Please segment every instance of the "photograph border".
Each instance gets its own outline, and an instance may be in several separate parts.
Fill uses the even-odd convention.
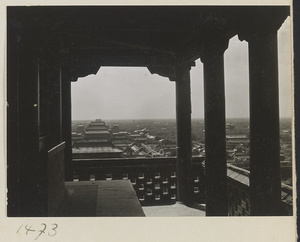
[[[111,218],[104,217],[82,218],[10,218],[6,217],[6,169],[7,165],[6,160],[6,129],[7,125],[6,104],[6,6],[18,6],[38,5],[42,6],[59,5],[156,5],[266,5],[288,5],[292,8],[291,2],[286,0],[242,1],[214,1],[214,3],[205,1],[193,1],[188,3],[185,1],[167,1],[163,3],[156,0],[150,3],[131,1],[115,1],[107,3],[107,1],[90,1],[86,4],[81,0],[76,2],[67,0],[61,1],[4,1],[0,3],[0,26],[1,36],[0,43],[2,47],[0,51],[1,58],[0,63],[2,70],[0,90],[3,95],[0,95],[1,104],[0,109],[2,119],[0,119],[0,145],[1,149],[0,156],[0,189],[2,196],[0,196],[0,237],[15,241],[33,241],[36,237],[18,232],[18,229],[22,226],[36,226],[41,229],[41,224],[46,224],[50,230],[46,231],[52,235],[56,223],[58,226],[56,236],[45,236],[39,239],[42,241],[80,241],[84,240],[99,241],[115,241],[119,240],[126,241],[239,241],[296,241],[296,212],[296,184],[295,139],[295,127],[293,127],[293,194],[294,216],[272,217],[232,217],[228,218],[218,217],[212,217],[198,218],[193,217],[175,218]],[[291,24],[293,21],[293,14],[291,14]],[[294,79],[293,71],[292,69],[292,78]],[[296,121],[293,115],[293,123]],[[299,105],[297,101],[295,108]]]

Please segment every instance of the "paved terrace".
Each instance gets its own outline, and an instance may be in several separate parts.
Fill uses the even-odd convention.
[[[108,181],[91,181],[65,182],[66,194],[64,201],[56,215],[60,217],[85,217],[96,216],[103,217],[108,216],[115,217],[143,217],[141,216],[158,217],[185,216],[205,216],[205,212],[200,210],[201,207],[194,208],[186,206],[180,203],[177,203],[173,205],[151,206],[144,207],[142,208],[138,200],[135,192],[129,180],[112,180]]]

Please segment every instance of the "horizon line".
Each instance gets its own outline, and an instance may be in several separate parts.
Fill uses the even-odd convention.
[[[176,118],[91,118],[87,119],[72,119],[72,121],[87,121],[99,119],[104,120],[176,120]],[[226,120],[233,119],[250,119],[250,117],[228,117],[230,118],[226,118]],[[279,119],[292,119],[292,117],[279,117]],[[206,120],[203,118],[191,118],[191,120],[199,119],[202,120]]]

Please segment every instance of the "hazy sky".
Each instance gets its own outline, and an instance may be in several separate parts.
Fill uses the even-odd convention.
[[[175,118],[175,83],[156,74],[152,75],[147,68],[125,67],[101,67],[96,75],[90,75],[84,78],[79,78],[77,82],[72,83],[72,116],[73,120],[80,120],[101,118],[102,119],[144,119]],[[249,117],[249,87],[248,64],[248,45],[246,41],[240,42],[236,36],[230,40],[229,47],[224,54],[225,75],[226,118],[239,117]],[[278,33],[279,86],[280,97],[280,117],[291,117],[291,57],[290,34],[290,18],[288,18],[282,26]],[[192,118],[203,118],[204,114],[203,87],[203,66],[200,60],[196,60],[196,66],[191,68],[191,87],[192,109]]]

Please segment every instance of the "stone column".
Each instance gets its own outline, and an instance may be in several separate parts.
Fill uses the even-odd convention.
[[[206,193],[206,216],[228,216],[228,211],[227,177],[226,152],[226,135],[225,112],[224,70],[224,61],[223,54],[225,49],[227,48],[228,40],[221,41],[215,37],[213,38],[208,38],[209,41],[205,44],[201,58],[204,65],[204,93],[205,115],[205,171]]]
[[[188,203],[192,201],[193,193],[193,188],[191,184],[191,172],[192,156],[191,133],[191,108],[190,85],[190,66],[188,65],[176,66],[175,72],[176,90],[176,111],[177,133],[177,190],[178,200],[185,203]]]

